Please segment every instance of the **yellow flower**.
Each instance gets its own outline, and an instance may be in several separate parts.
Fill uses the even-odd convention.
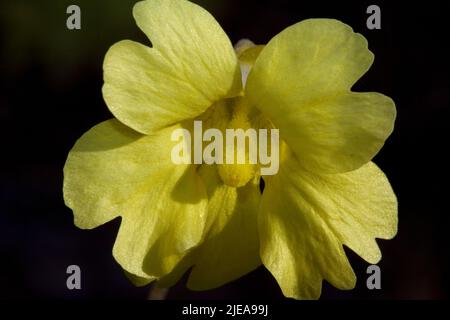
[[[76,226],[86,229],[94,228],[119,216],[122,220],[113,251],[113,256],[137,285],[159,280],[159,286],[171,286],[193,265],[187,286],[200,290],[213,288],[238,278],[263,264],[273,274],[286,296],[301,299],[319,297],[323,278],[339,289],[353,289],[356,279],[343,249],[344,244],[370,263],[377,263],[381,257],[375,238],[391,239],[397,232],[397,200],[385,175],[371,160],[392,131],[396,112],[393,101],[380,93],[353,93],[350,88],[369,68],[374,60],[364,37],[339,21],[327,19],[310,19],[293,25],[274,37],[266,46],[255,46],[243,41],[235,51],[225,33],[211,15],[199,6],[184,0],[149,0],[136,3],[133,12],[136,22],[152,42],[152,48],[126,39],[112,46],[105,57],[103,96],[115,119],[106,121],[92,128],[79,139],[69,154],[64,170],[64,196],[66,204],[73,210]],[[201,120],[208,128],[280,128],[280,168],[277,175],[263,177],[266,187],[260,192],[259,165],[175,164],[171,161],[172,133],[176,128],[191,128],[194,119]]]

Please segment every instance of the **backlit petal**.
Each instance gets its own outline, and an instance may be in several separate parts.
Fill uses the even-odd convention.
[[[142,133],[151,133],[158,129],[199,115],[219,99],[238,95],[242,87],[238,61],[228,37],[210,14],[202,8],[186,0],[147,0],[136,4],[133,11],[137,24],[151,40],[154,47],[150,48],[129,40],[122,41],[112,46],[105,57],[103,96],[110,110],[121,122]]]
[[[354,288],[355,276],[345,255],[342,245],[346,245],[370,263],[377,263],[381,257],[375,238],[389,239],[395,235],[397,230],[397,201],[388,180],[380,169],[371,162],[352,172],[320,176],[304,170],[291,153],[283,164],[278,175],[268,178],[262,200],[259,222],[262,261],[275,277],[286,296],[302,299],[319,298],[323,278],[338,288],[343,289]]]
[[[137,133],[115,120],[110,120],[97,125],[82,136],[77,142],[69,154],[64,170],[64,197],[66,204],[74,211],[75,223],[79,228],[93,228],[118,216],[122,217],[120,229],[113,250],[114,257],[126,271],[136,276],[151,279],[160,277],[170,272],[192,247],[196,246],[201,239],[205,222],[205,213],[207,201],[205,189],[193,166],[187,165],[174,165],[171,160],[171,149],[175,142],[171,142],[171,133],[177,126],[167,128],[149,137]]]
[[[350,171],[358,168],[370,161],[383,145],[387,137],[391,134],[396,113],[395,106],[391,99],[378,93],[354,93],[350,91],[351,87],[369,68],[373,60],[373,54],[367,49],[367,42],[363,36],[353,32],[350,27],[336,20],[324,19],[309,19],[294,25],[286,29],[272,39],[261,52],[247,80],[246,92],[250,100],[273,122],[275,127],[280,129],[280,135],[293,150],[304,167],[315,172],[334,173]]]

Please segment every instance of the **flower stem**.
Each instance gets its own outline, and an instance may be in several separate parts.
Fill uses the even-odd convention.
[[[155,284],[153,284],[150,289],[147,298],[147,300],[165,300],[168,294],[169,290],[169,288],[161,288],[159,287]]]

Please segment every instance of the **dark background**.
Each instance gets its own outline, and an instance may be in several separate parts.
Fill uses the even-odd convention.
[[[133,21],[131,11],[134,0],[85,0],[37,1],[9,0],[0,3],[0,132],[1,142],[0,173],[0,298],[61,298],[65,299],[110,298],[145,299],[150,287],[136,288],[129,282],[112,256],[112,248],[119,225],[119,219],[91,231],[78,230],[73,224],[71,210],[64,206],[62,195],[62,169],[68,152],[79,137],[95,124],[112,117],[101,97],[102,63],[105,53],[112,44],[126,38],[149,43]],[[354,1],[223,1],[197,1],[214,15],[234,43],[245,37],[263,45],[287,26],[307,18],[321,17],[336,18],[348,24],[367,38],[376,58],[372,68],[356,85],[356,90],[381,92],[393,98],[397,105],[398,115],[395,130],[375,160],[388,176],[399,199],[399,233],[393,241],[378,241],[384,255],[380,265],[382,273],[382,290],[369,291],[365,285],[367,264],[350,250],[346,251],[358,277],[356,290],[340,291],[324,282],[322,299],[432,299],[449,297],[449,256],[448,241],[449,225],[447,165],[449,98],[449,48],[448,17],[450,13],[447,2],[427,1],[416,4],[412,2]],[[168,299],[251,298],[284,299],[277,284],[268,271],[262,267],[250,274],[219,289],[203,292],[192,292],[185,288],[184,279],[170,291]],[[82,268],[82,290],[69,291],[66,287],[66,267],[73,263]],[[82,30],[69,31],[66,27],[66,7],[74,3],[81,7]],[[382,30],[366,29],[366,7],[371,4],[380,5],[382,14]]]

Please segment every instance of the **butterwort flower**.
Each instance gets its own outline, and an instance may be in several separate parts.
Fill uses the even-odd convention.
[[[121,222],[112,254],[135,284],[140,285],[156,280],[159,286],[172,286],[190,268],[188,287],[197,290],[215,288],[238,278],[263,264],[277,280],[285,296],[301,299],[319,298],[323,279],[340,289],[354,288],[356,279],[343,248],[344,244],[372,265],[382,258],[375,238],[391,239],[397,232],[397,200],[386,176],[371,160],[381,148],[392,131],[396,113],[394,102],[383,94],[352,92],[351,87],[370,67],[374,58],[364,37],[339,21],[328,19],[309,19],[288,27],[263,46],[255,46],[249,41],[240,42],[235,50],[221,27],[207,11],[185,0],[148,0],[135,4],[133,14],[138,26],[151,39],[151,47],[127,40],[121,41],[111,47],[105,57],[103,97],[115,118],[98,124],[83,135],[69,153],[64,169],[64,200],[74,213],[75,225],[84,229],[94,228],[120,216]],[[203,121],[204,128],[279,129],[279,172],[274,175],[261,177],[258,169],[263,164],[175,164],[170,157],[176,142],[171,137],[175,129],[183,128],[191,132],[193,120]]]

